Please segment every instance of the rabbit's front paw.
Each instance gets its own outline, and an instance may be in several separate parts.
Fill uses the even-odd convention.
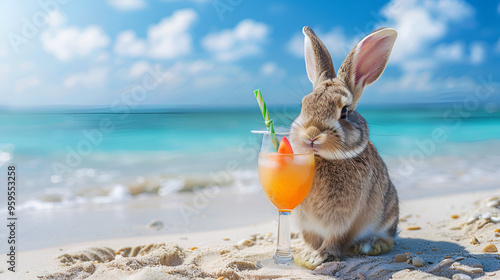
[[[317,250],[312,250],[308,249],[303,252],[298,256],[296,258],[295,262],[299,265],[313,270],[327,259],[328,255],[326,252],[322,252]]]
[[[378,238],[376,239],[371,239],[365,240],[355,244],[352,248],[351,246],[352,253],[357,254],[361,254],[365,255],[374,256],[382,254],[387,252],[391,250],[393,246],[393,241],[388,239]]]

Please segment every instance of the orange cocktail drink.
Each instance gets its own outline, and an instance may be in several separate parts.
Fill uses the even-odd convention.
[[[309,192],[314,176],[314,154],[292,154],[270,153],[259,153],[258,167],[259,181],[267,197],[274,206],[280,211],[291,211],[302,202]]]
[[[259,180],[265,194],[271,203],[276,207],[279,212],[277,243],[277,248],[273,258],[261,260],[257,263],[258,267],[286,268],[295,269],[299,267],[294,263],[293,255],[291,249],[291,213],[307,196],[313,183],[314,173],[314,154],[311,152],[306,154],[302,153],[294,154],[292,146],[286,137],[287,133],[270,133],[266,131],[252,131],[255,133],[259,133],[263,134],[262,142],[258,162],[258,172]]]
[[[314,155],[312,149],[306,154],[294,154],[292,146],[287,137],[288,133],[277,133],[274,128],[274,124],[270,116],[260,90],[255,90],[254,93],[260,108],[266,125],[267,131],[251,131],[263,135],[259,156],[258,167],[259,181],[267,197],[279,211],[277,242],[277,248],[274,257],[258,261],[256,265],[260,268],[266,267],[273,268],[289,268],[294,269],[299,267],[295,264],[291,248],[291,216],[292,210],[300,204],[308,194],[313,182],[314,172]]]

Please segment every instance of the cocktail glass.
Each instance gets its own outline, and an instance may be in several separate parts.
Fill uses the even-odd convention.
[[[271,138],[272,134],[266,131],[251,131],[254,133],[261,133],[263,137],[258,162],[258,170],[259,180],[265,194],[271,203],[276,207],[279,212],[279,216],[277,242],[277,248],[275,254],[272,258],[259,261],[256,265],[260,268],[264,267],[285,268],[301,268],[295,264],[291,249],[291,211],[302,202],[307,195],[312,185],[314,174],[314,153],[298,154],[287,154],[277,153]],[[288,135],[288,133],[275,133],[279,144],[283,137]]]

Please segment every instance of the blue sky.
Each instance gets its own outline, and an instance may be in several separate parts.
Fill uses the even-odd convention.
[[[487,90],[489,94],[479,102],[499,104],[500,86],[500,1],[427,0],[421,1],[320,1],[167,0],[160,1],[132,0],[87,1],[53,0],[30,1],[31,5],[11,0],[0,3],[0,106],[92,105],[99,106],[112,106],[116,104],[201,107],[229,107],[256,106],[252,90],[260,87],[268,105],[299,104],[301,98],[312,89],[304,67],[302,26],[310,25],[329,48],[336,70],[350,49],[364,36],[379,27],[386,26],[396,29],[399,34],[386,70],[379,80],[365,89],[361,104],[427,103],[440,102],[465,102],[479,92]],[[162,78],[158,82],[151,80],[152,74]],[[144,81],[150,85],[146,91]]]

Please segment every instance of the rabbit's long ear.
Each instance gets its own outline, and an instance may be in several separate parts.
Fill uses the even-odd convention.
[[[338,78],[343,80],[353,93],[353,105],[355,106],[360,97],[365,86],[374,82],[380,77],[384,70],[387,63],[397,36],[397,32],[390,28],[382,28],[373,32],[360,41],[351,51],[339,69]]]
[[[309,26],[305,26],[302,31],[305,37],[304,44],[304,50],[306,67],[308,78],[312,82],[314,87],[319,83],[325,80],[335,78],[335,72],[332,60],[328,51],[324,45],[321,41]]]

